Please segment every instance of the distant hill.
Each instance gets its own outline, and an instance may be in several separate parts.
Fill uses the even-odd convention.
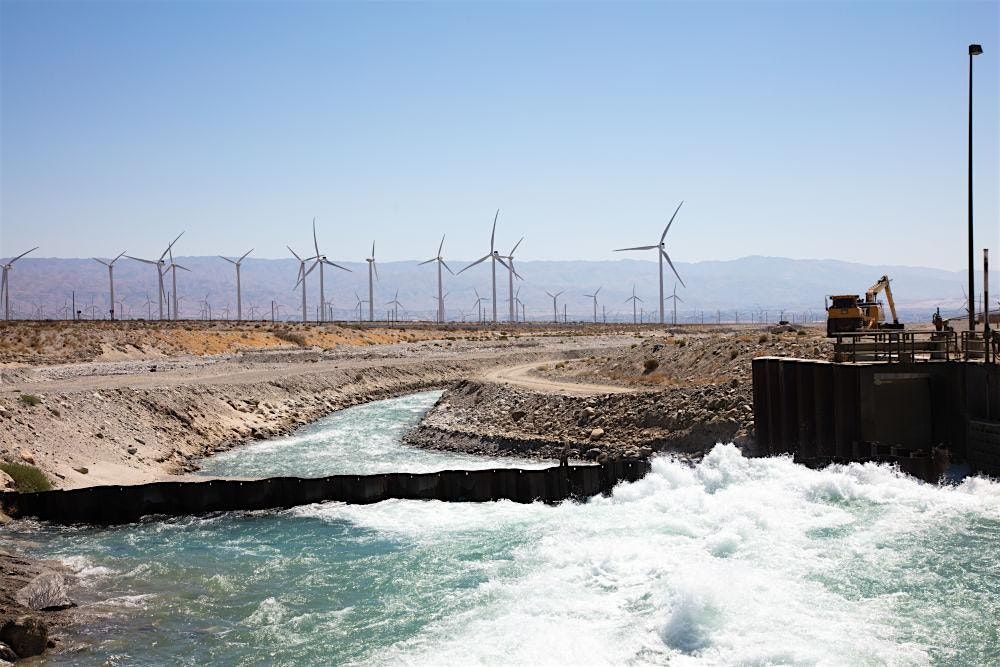
[[[937,306],[947,315],[961,315],[966,273],[919,267],[865,265],[832,260],[806,260],[755,256],[732,260],[676,264],[688,287],[677,286],[679,321],[715,320],[732,321],[738,311],[740,322],[767,312],[767,320],[774,321],[783,310],[787,318],[822,317],[824,296],[833,293],[861,293],[883,274],[888,274],[904,320],[928,321]],[[599,287],[599,316],[603,307],[609,320],[632,320],[632,308],[625,302],[634,286],[646,313],[657,310],[657,270],[655,262],[624,259],[613,261],[523,261],[515,266],[525,280],[516,282],[529,319],[552,319],[552,300],[544,293],[565,290],[559,301],[560,317],[565,303],[569,319],[592,319],[592,301],[583,295]],[[30,317],[41,308],[45,317],[61,317],[75,289],[77,307],[102,318],[107,313],[107,269],[91,259],[29,258],[18,261],[11,274],[11,302],[19,317]],[[300,291],[293,290],[299,265],[295,259],[261,259],[249,257],[242,268],[245,318],[254,304],[257,316],[270,317],[272,300],[282,305],[281,319],[301,318]],[[175,260],[192,271],[177,273],[182,317],[200,317],[206,297],[218,319],[227,303],[235,318],[235,276],[233,266],[216,257],[180,257]],[[431,319],[435,310],[436,272],[433,265],[420,266],[414,261],[379,263],[380,281],[376,283],[376,316],[383,319],[396,292],[405,307],[401,319]],[[147,317],[146,294],[152,301],[151,313],[157,316],[155,268],[123,257],[116,265],[116,298],[124,303],[130,317]],[[353,270],[350,274],[327,266],[325,277],[326,298],[333,301],[336,319],[357,318],[356,293],[367,299],[367,264],[333,260]],[[449,319],[475,319],[475,288],[485,298],[491,297],[489,263],[484,263],[457,277],[445,274],[446,303]],[[508,287],[507,271],[497,266],[498,314],[506,320]],[[307,278],[310,319],[315,318],[318,295],[318,269]],[[466,262],[449,259],[452,270],[458,271]],[[675,282],[669,275],[665,289],[669,296]],[[991,295],[1000,296],[996,287],[991,287]],[[667,302],[668,320],[672,306]]]

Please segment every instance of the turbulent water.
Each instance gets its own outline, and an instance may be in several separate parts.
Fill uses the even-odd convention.
[[[854,465],[813,472],[783,459],[744,459],[733,446],[719,445],[695,467],[660,458],[644,481],[620,486],[611,497],[555,506],[391,501],[369,506],[317,505],[290,510],[147,522],[109,530],[17,527],[16,538],[33,541],[35,553],[61,557],[80,572],[84,585],[112,601],[93,604],[91,610],[112,615],[90,631],[91,650],[57,657],[54,662],[133,664],[836,664],[997,664],[1000,654],[997,621],[1000,605],[1000,484],[976,478],[951,487],[933,487],[876,465]],[[412,450],[399,444],[399,435],[437,397],[434,393],[351,408],[290,437],[220,456],[208,468],[214,474],[371,472],[392,469],[419,470],[496,462]]]

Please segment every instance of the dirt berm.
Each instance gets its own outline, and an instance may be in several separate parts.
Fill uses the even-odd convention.
[[[405,436],[406,442],[421,447],[490,455],[556,458],[568,442],[574,458],[598,458],[602,453],[628,458],[640,458],[661,450],[699,454],[719,442],[749,443],[747,435],[752,428],[752,404],[748,388],[736,381],[724,386],[715,385],[660,391],[605,394],[585,397],[538,393],[508,385],[464,380],[448,390],[417,427]]]

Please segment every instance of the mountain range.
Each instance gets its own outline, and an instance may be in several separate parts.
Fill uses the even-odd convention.
[[[822,319],[825,295],[847,293],[861,294],[883,274],[889,275],[902,320],[927,322],[938,306],[945,316],[962,316],[965,312],[963,297],[967,273],[922,267],[869,265],[840,261],[751,256],[733,260],[675,264],[687,287],[677,284],[678,321],[725,321],[759,319]],[[623,259],[610,261],[518,261],[515,267],[524,280],[515,280],[528,320],[553,319],[552,301],[545,292],[562,292],[557,307],[562,318],[564,303],[569,320],[590,320],[593,316],[593,301],[585,296],[598,288],[598,316],[609,320],[632,321],[632,306],[626,302],[634,287],[647,322],[657,306],[657,265],[651,261]],[[17,262],[11,272],[10,303],[17,317],[63,317],[75,293],[76,306],[87,316],[105,317],[108,309],[108,269],[91,259],[43,258],[28,256]],[[273,300],[281,319],[301,319],[301,293],[295,286],[299,263],[293,259],[264,259],[251,256],[244,261],[242,271],[244,319],[253,305],[255,317],[270,317]],[[433,319],[436,306],[436,271],[433,264],[420,266],[417,261],[379,262],[375,301],[376,318],[385,319],[395,294],[403,305],[399,319]],[[202,318],[206,299],[218,319],[228,304],[230,317],[235,317],[235,272],[232,265],[217,257],[185,256],[174,260],[191,271],[177,271],[181,317]],[[128,317],[157,317],[156,268],[123,257],[115,265],[116,299],[123,302]],[[336,319],[357,319],[357,298],[368,299],[368,264],[335,260],[351,273],[326,266],[325,295]],[[446,307],[449,319],[477,320],[475,289],[485,300],[491,297],[489,261],[456,276],[445,273]],[[498,315],[505,320],[508,312],[508,271],[497,265]],[[310,320],[315,318],[318,295],[318,270],[309,274],[307,299]],[[666,267],[665,292],[669,297],[676,283]],[[468,262],[448,259],[450,268],[457,272]],[[996,297],[1000,295],[993,280],[991,310],[998,308]],[[668,322],[673,305],[666,303]],[[491,305],[483,302],[489,317]],[[367,318],[367,303],[361,310]]]

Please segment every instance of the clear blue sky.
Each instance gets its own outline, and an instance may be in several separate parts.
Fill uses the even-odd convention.
[[[667,217],[681,198],[687,201],[671,234],[672,257],[683,262],[757,254],[958,268],[965,266],[967,44],[980,41],[986,53],[976,59],[977,249],[988,245],[1000,256],[999,12],[997,2],[573,3],[390,3],[0,2],[2,58],[2,167],[0,256],[41,244],[40,257],[155,253],[182,228],[181,254],[234,254],[256,245],[258,256],[285,256],[284,243],[305,248],[312,216],[318,216],[325,250],[332,257],[361,260],[375,237],[381,260],[431,257],[442,232],[450,234],[446,254],[464,259],[484,254],[494,209],[502,208],[498,237],[505,247],[524,234],[524,259],[614,258],[611,248],[655,242]]]

